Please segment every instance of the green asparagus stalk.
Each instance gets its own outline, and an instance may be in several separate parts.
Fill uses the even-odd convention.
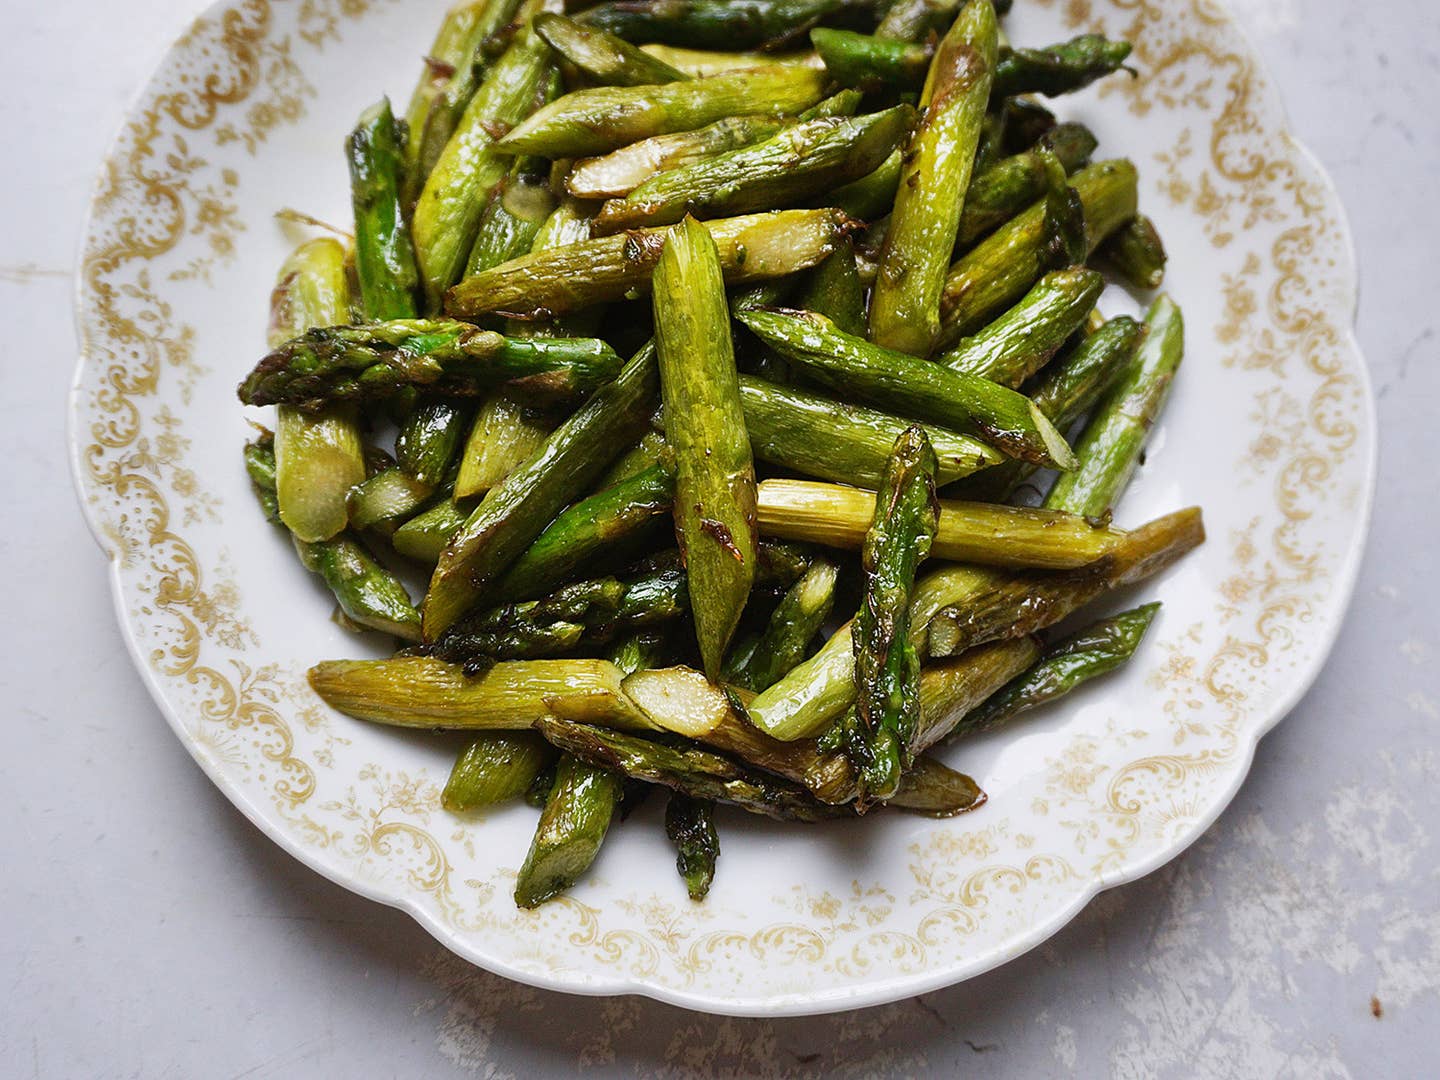
[[[1140,215],[1119,230],[1102,245],[1098,253],[1102,263],[1134,288],[1146,290],[1158,288],[1163,284],[1167,255],[1161,238],[1152,220],[1144,215]]]
[[[656,379],[654,351],[648,347],[626,364],[618,377],[595,392],[581,409],[566,420],[526,462],[511,472],[499,486],[493,487],[440,557],[422,609],[426,639],[433,641],[475,602],[486,587],[515,561],[565,504],[586,487],[603,471],[620,449],[639,436],[654,406]]]
[[[919,356],[927,356],[940,330],[942,290],[959,225],[993,77],[997,46],[997,23],[991,0],[969,0],[938,48],[921,95],[926,114],[907,151],[871,300],[869,336],[878,345]]]
[[[602,154],[637,140],[672,132],[693,130],[728,116],[749,114],[792,115],[815,104],[823,97],[826,81],[823,73],[800,67],[776,66],[663,85],[626,87],[600,87],[573,92],[534,114],[500,140],[498,147],[501,153],[533,153],[555,158]]]
[[[368,318],[382,320],[415,318],[418,281],[414,250],[401,203],[401,186],[404,177],[403,136],[394,118],[387,98],[365,111],[347,141],[347,148],[355,226],[355,258],[362,303]]]
[[[1073,467],[1074,459],[1063,438],[1029,400],[1014,391],[982,378],[968,375],[842,333],[825,318],[804,312],[755,311],[741,313],[738,318],[764,341],[804,367],[808,374],[844,393],[924,422],[977,431],[986,441],[1014,457],[1061,469]]]
[[[886,10],[875,31],[875,35],[880,38],[904,42],[919,42],[925,40],[932,31],[942,34],[963,0],[895,0]],[[998,14],[1009,6],[1008,2],[994,4]]]
[[[537,778],[555,762],[557,755],[552,746],[535,732],[488,732],[473,739],[460,751],[441,796],[442,807],[454,814],[504,803],[525,795]]]
[[[350,489],[365,479],[362,446],[353,408],[340,404],[309,415],[287,407],[278,411],[276,433],[276,489],[281,520],[303,542],[319,542],[335,536],[345,528],[348,518],[346,502]],[[269,341],[273,344],[348,315],[349,295],[344,250],[336,240],[325,238],[307,242],[295,250],[282,267],[270,300]]]
[[[515,158],[509,172],[492,193],[482,215],[475,240],[468,258],[464,276],[468,277],[528,253],[541,227],[555,208],[556,200],[549,187],[547,163],[541,158],[521,156]]]
[[[934,759],[922,756],[916,758],[912,766],[902,778],[900,787],[886,805],[915,814],[938,818],[950,818],[977,809],[987,801],[985,793],[972,778],[949,767]]]
[[[677,868],[686,885],[689,898],[694,901],[704,900],[712,884],[719,853],[719,838],[714,826],[714,802],[694,798],[673,790],[667,802],[665,817],[666,832],[677,852]]]
[[[891,211],[903,169],[903,153],[897,150],[876,169],[866,176],[836,188],[825,200],[827,204],[835,207],[852,218],[867,222],[874,222]]]
[[[819,70],[824,66],[814,51],[805,50],[786,52],[741,52],[694,49],[657,43],[648,43],[641,46],[642,51],[672,66],[693,78],[702,78],[744,70],[781,65],[806,67]]]
[[[397,466],[391,465],[368,477],[349,492],[349,520],[352,527],[358,530],[375,529],[385,533],[391,533],[404,522],[416,515],[434,496],[434,486],[413,479]]]
[[[601,28],[583,25],[555,13],[541,13],[534,20],[535,30],[554,50],[581,72],[603,86],[629,86],[652,85],[687,80],[689,76]]]
[[[833,606],[838,574],[837,565],[824,559],[816,559],[804,576],[788,591],[774,611],[765,629],[741,666],[728,672],[728,681],[756,693],[767,688],[804,659],[810,645],[829,616]]]
[[[1078,468],[1072,476],[1060,477],[1047,499],[1046,506],[1096,517],[1108,514],[1128,483],[1141,456],[1150,431],[1162,412],[1184,352],[1184,328],[1181,310],[1164,295],[1153,304],[1146,318],[1147,334],[1130,369],[1097,406],[1077,445]]]
[[[608,233],[641,225],[667,224],[678,221],[688,212],[706,217],[728,215],[786,205],[865,175],[880,165],[907,136],[916,119],[913,108],[903,105],[859,117],[827,117],[789,125],[769,139],[661,174],[640,185],[622,199],[606,202],[596,220],[597,232]]]
[[[595,339],[515,339],[462,322],[438,320],[397,320],[353,326],[317,327],[281,346],[262,359],[238,390],[243,403],[258,405],[281,403],[315,410],[331,402],[385,398],[407,387],[425,388],[444,395],[471,396],[503,383],[532,395],[556,399],[573,398],[615,378],[621,361],[607,344]]]
[[[992,566],[1073,569],[1090,565],[1112,553],[1126,534],[1081,516],[1061,512],[946,500],[939,504],[939,524],[931,549],[935,558]],[[876,504],[873,492],[841,485],[798,480],[770,479],[759,484],[757,506],[759,530],[767,536],[854,549],[862,546]]]
[[[543,660],[497,663],[477,677],[466,676],[460,666],[421,656],[400,656],[378,660],[342,660],[322,662],[309,670],[310,685],[325,702],[348,716],[386,725],[407,728],[494,731],[525,731],[537,717],[548,715],[641,730],[653,730],[655,725],[621,690],[622,674],[612,663],[602,660]]]
[[[549,47],[528,26],[520,31],[473,95],[428,176],[412,217],[412,234],[428,309],[438,310],[444,291],[463,275],[489,195],[506,174],[511,162],[504,156],[516,151],[496,148],[496,133],[512,127],[523,119],[539,95],[549,62]]]
[[[841,483],[878,487],[889,453],[899,435],[910,425],[905,419],[748,376],[740,376],[741,401],[753,453],[757,459],[810,476]],[[999,452],[969,436],[928,424],[925,429],[939,460],[938,483],[947,483],[1006,460]]]
[[[1044,366],[1070,337],[1081,329],[1104,288],[1104,280],[1097,272],[1076,268],[1047,273],[1013,308],[975,335],[964,339],[936,360],[953,371],[983,377],[1015,389]]]
[[[1043,199],[1001,227],[949,268],[941,300],[942,329],[936,346],[947,349],[962,337],[979,330],[1007,306],[1019,299],[1048,267],[1046,245],[1046,205]],[[1135,216],[1138,196],[1136,169],[1129,161],[1117,160],[1093,164],[1071,177],[1071,186],[1079,195],[1084,212],[1087,247],[1092,251],[1107,237]]]
[[[672,456],[665,443],[663,433],[653,429],[648,431],[628,450],[617,459],[596,485],[599,490],[607,489],[634,477],[656,465],[672,461]]]
[[[1004,135],[1003,146],[1007,153],[1015,154],[1023,152],[1036,146],[1044,136],[1060,126],[1056,116],[1032,97],[1011,97],[1005,99],[1000,111],[1003,121]]]
[[[1157,603],[1149,603],[1114,616],[1100,620],[1048,647],[1036,664],[1007,684],[964,718],[951,733],[950,738],[966,736],[993,728],[1024,712],[1065,695],[1087,682],[1125,664],[1135,652],[1161,606]]]
[[[810,31],[810,40],[836,82],[843,86],[860,88],[868,92],[887,90],[917,90],[923,85],[934,49],[927,45],[827,28],[817,28]]]
[[[576,163],[566,181],[567,190],[575,197],[589,199],[623,197],[657,174],[679,169],[769,138],[784,126],[785,121],[774,117],[751,114],[723,118],[696,130],[660,135],[629,144],[602,156],[585,159]]]
[[[799,307],[826,316],[843,332],[856,336],[863,336],[866,321],[865,290],[858,273],[854,245],[847,237],[833,254],[808,274],[799,298]]]
[[[1035,146],[999,161],[975,176],[967,193],[958,233],[958,243],[964,248],[1011,219],[1047,193],[1048,160],[1044,151],[1049,151],[1069,174],[1085,164],[1099,143],[1089,129],[1079,124],[1062,124],[1043,135]]]
[[[853,13],[870,14],[874,5],[864,0],[639,0],[612,0],[589,7],[578,19],[636,43],[658,43],[704,49],[742,49],[762,46],[771,48],[799,36],[822,19]]]
[[[1085,415],[1130,365],[1144,335],[1144,326],[1127,316],[1105,322],[1102,327],[1079,343],[1047,369],[1031,392],[1031,400],[1061,431],[1068,430]],[[1029,463],[1012,460],[972,475],[955,493],[960,497],[985,502],[1003,502],[1036,471]]]
[[[592,864],[601,846],[622,793],[622,780],[615,772],[589,764],[569,754],[563,754],[527,856],[517,876],[514,896],[518,907],[532,908],[567,891]]]
[[[676,466],[674,510],[676,532],[688,571],[692,615],[705,671],[715,679],[754,582],[756,554],[754,467],[743,418],[719,253],[706,228],[688,216],[671,234],[655,271],[654,316],[662,395],[667,421],[667,442],[674,451]]]
[[[473,508],[471,499],[459,503],[446,496],[398,527],[390,539],[399,554],[434,565],[449,542],[464,526]]]
[[[495,313],[518,318],[544,318],[604,302],[645,295],[651,288],[651,276],[666,240],[666,229],[642,229],[532,254],[468,278],[449,293],[446,310],[465,319]],[[706,226],[717,245],[726,282],[732,284],[776,278],[810,268],[830,254],[849,227],[849,221],[832,209],[779,211],[712,221]]]
[[[1087,34],[1063,43],[1040,49],[1004,49],[996,66],[994,92],[997,98],[1036,93],[1055,96],[1082,89],[1100,78],[1120,70],[1132,50],[1129,42],[1108,40],[1101,35]]]
[[[659,667],[667,651],[664,632],[651,629],[640,629],[626,632],[610,647],[608,657],[627,677],[641,670]]]

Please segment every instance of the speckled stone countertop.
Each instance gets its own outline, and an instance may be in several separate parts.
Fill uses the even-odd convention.
[[[1434,568],[1436,414],[1440,414],[1440,216],[1430,192],[1440,171],[1440,12],[1421,0],[1236,0],[1282,89],[1297,130],[1333,174],[1349,208],[1362,272],[1360,332],[1380,399],[1382,462],[1373,536],[1349,622],[1318,685],[1261,746],[1249,781],[1217,825],[1188,853],[1142,881],[1105,894],[1042,949],[968,984],[891,1006],[825,1018],[772,1021],[712,1019],[636,999],[575,999],[514,985],[454,960],[404,915],[351,895],[300,866],[244,821],[186,756],[132,670],[111,612],[105,567],[76,510],[63,450],[64,396],[73,365],[72,270],[94,170],[135,89],[200,0],[68,1],[10,11],[1,100],[9,158],[0,180],[8,213],[0,269],[8,348],[1,381],[7,403],[8,523],[0,542],[10,574],[3,668],[7,744],[0,758],[0,959],[0,1075],[17,1077],[726,1076],[1017,1076],[1405,1077],[1432,1074],[1440,1054],[1440,583]]]

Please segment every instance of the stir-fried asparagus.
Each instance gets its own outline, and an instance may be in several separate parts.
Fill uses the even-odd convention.
[[[713,820],[714,802],[695,798],[674,790],[668,798],[665,814],[666,833],[677,850],[677,868],[686,885],[690,899],[696,901],[704,900],[713,882],[719,853],[719,843]]]
[[[688,166],[769,138],[785,125],[784,119],[756,114],[723,118],[696,130],[656,136],[623,146],[607,154],[578,161],[565,181],[567,190],[576,197],[589,199],[623,197],[656,175]]]
[[[1120,70],[1133,49],[1128,42],[1107,39],[1101,35],[1090,34],[1077,37],[1067,42],[1040,49],[1003,49],[996,67],[994,93],[1001,97],[1037,93],[1054,96],[1079,90],[1099,79]]]
[[[594,862],[622,795],[622,779],[615,772],[593,765],[567,753],[561,756],[531,847],[518,873],[514,894],[520,908],[532,908],[568,890]]]
[[[816,559],[801,579],[795,583],[778,604],[764,630],[746,650],[742,662],[728,667],[726,681],[756,692],[766,689],[805,658],[808,648],[828,618],[833,606],[838,574],[838,566],[826,560]]]
[[[958,232],[958,244],[967,246],[1016,215],[1046,194],[1049,171],[1049,154],[1068,172],[1072,173],[1086,163],[1098,145],[1094,134],[1081,124],[1061,124],[1044,134],[1034,146],[998,161],[976,174],[967,193]]]
[[[1163,284],[1167,255],[1163,242],[1153,221],[1142,214],[1116,232],[1102,245],[1098,254],[1102,262],[1133,287],[1146,290],[1158,288]]]
[[[872,91],[887,89],[917,89],[924,83],[934,49],[926,45],[830,28],[818,28],[811,31],[809,37],[831,76],[842,85]]]
[[[651,85],[686,80],[689,76],[601,28],[583,25],[555,13],[542,13],[533,21],[537,32],[562,57],[598,84],[612,86],[630,86]]]
[[[488,732],[473,739],[460,751],[441,796],[441,803],[446,810],[458,813],[500,804],[525,796],[538,777],[555,763],[557,755],[552,746],[536,733],[527,731]]]
[[[401,186],[404,178],[403,135],[392,114],[388,98],[364,112],[347,142],[356,235],[356,270],[366,317],[382,320],[415,317],[418,280],[414,250],[401,203]]]
[[[792,40],[820,20],[854,12],[869,14],[875,6],[872,0],[637,0],[609,0],[587,8],[578,18],[588,25],[603,28],[631,42],[650,42],[709,49],[742,49],[760,46],[771,47]]]

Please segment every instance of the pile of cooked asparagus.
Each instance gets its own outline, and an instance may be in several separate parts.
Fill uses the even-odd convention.
[[[1152,223],[1138,213],[1136,168],[1123,159],[1092,162],[1096,136],[1037,103],[1121,70],[1130,46],[1090,35],[1042,49],[1011,48],[997,21],[1001,0],[616,0],[590,5],[549,0],[465,0],[446,15],[403,121],[384,100],[364,113],[347,141],[354,240],[313,239],[286,261],[271,299],[270,349],[239,388],[243,403],[278,406],[275,426],[245,448],[257,499],[335,596],[345,622],[404,642],[392,659],[322,662],[309,673],[314,690],[339,711],[384,725],[469,732],[442,796],[456,814],[522,798],[543,809],[514,893],[526,908],[566,891],[592,863],[613,818],[657,786],[669,790],[665,819],[690,896],[704,898],[717,866],[716,803],[803,823],[889,810],[953,816],[985,801],[978,784],[927,753],[941,743],[996,726],[1127,662],[1159,607],[1149,603],[1048,641],[1040,634],[1092,602],[1155,575],[1203,541],[1200,511],[1187,509],[1127,531],[1110,521],[1182,360],[1182,315],[1162,296],[1141,321],[1096,312],[1106,277],[1142,291],[1161,284],[1166,254]],[[414,566],[434,567],[418,607],[402,580]],[[392,455],[371,441],[396,427]]]

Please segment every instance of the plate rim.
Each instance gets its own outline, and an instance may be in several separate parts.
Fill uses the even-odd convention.
[[[1363,457],[1363,486],[1353,539],[1335,573],[1335,616],[1315,639],[1318,646],[1308,664],[1291,674],[1289,685],[1264,718],[1242,734],[1231,782],[1181,835],[1111,872],[1098,872],[1047,918],[969,960],[828,991],[784,992],[746,998],[690,991],[644,976],[607,976],[575,970],[539,972],[481,952],[409,895],[389,892],[358,874],[346,874],[279,828],[252,796],[231,781],[210,757],[203,753],[158,681],[158,673],[147,661],[125,606],[122,565],[88,496],[81,432],[84,382],[93,358],[87,351],[83,306],[87,287],[84,254],[95,223],[106,166],[122,143],[132,112],[145,99],[158,73],[189,27],[228,0],[206,2],[154,57],[137,89],[129,96],[116,132],[107,143],[81,220],[72,298],[77,357],[66,398],[65,440],[73,490],[85,524],[106,558],[111,602],[127,654],[167,725],[207,777],[260,832],[303,865],[350,892],[405,912],[443,947],[484,970],[537,989],[583,996],[640,996],[703,1014],[743,1017],[777,1017],[821,1015],[886,1004],[966,982],[1031,951],[1058,933],[1101,893],[1147,876],[1174,859],[1205,835],[1236,797],[1249,775],[1260,741],[1294,710],[1315,685],[1347,622],[1371,536],[1378,479],[1379,449],[1378,407],[1369,365],[1357,333],[1360,278],[1358,255],[1348,211],[1337,186],[1318,156],[1295,134],[1284,97],[1247,28],[1237,19],[1228,0],[1207,0],[1218,8],[1256,70],[1264,75],[1262,92],[1266,104],[1279,113],[1282,136],[1298,168],[1325,192],[1325,204],[1335,215],[1338,255],[1333,282],[1344,291],[1336,306],[1341,349],[1355,360],[1360,410],[1355,419],[1354,454]]]

